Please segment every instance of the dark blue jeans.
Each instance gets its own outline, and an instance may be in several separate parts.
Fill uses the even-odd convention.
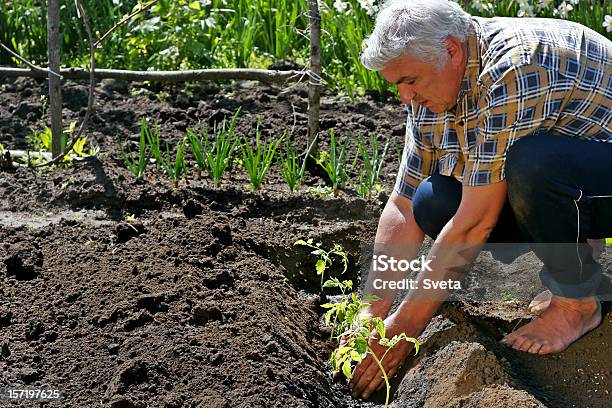
[[[586,297],[596,293],[602,281],[602,266],[592,257],[592,249],[586,242],[587,238],[599,239],[612,236],[612,143],[583,140],[573,137],[538,135],[521,138],[510,147],[506,157],[505,169],[508,188],[508,198],[488,241],[490,243],[509,243],[501,249],[522,252],[527,243],[544,265],[539,274],[543,284],[556,295],[574,298]],[[461,200],[462,184],[454,178],[435,174],[424,180],[419,186],[413,198],[413,210],[416,221],[426,234],[435,239],[457,210]],[[501,258],[512,258],[512,253],[501,253]]]

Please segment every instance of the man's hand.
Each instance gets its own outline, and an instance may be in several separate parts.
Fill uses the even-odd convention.
[[[378,365],[370,354],[357,366],[353,373],[353,377],[350,383],[352,390],[352,394],[354,398],[361,396],[366,399],[373,393],[384,385],[384,379],[381,371]],[[413,347],[412,343],[402,340],[389,351],[384,358],[382,364],[389,379],[395,374]],[[409,336],[414,335],[411,327],[407,327],[406,323],[402,321],[400,314],[396,312],[385,319],[386,337],[389,339],[398,334],[405,333]],[[388,348],[379,345],[377,338],[370,341],[369,345],[380,360]]]

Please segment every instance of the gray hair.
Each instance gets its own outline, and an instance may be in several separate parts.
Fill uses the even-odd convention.
[[[462,42],[466,40],[471,16],[462,9],[456,2],[448,0],[387,0],[382,6],[376,17],[375,26],[371,35],[363,41],[363,49],[361,57],[362,64],[369,70],[381,70],[392,60],[405,55],[410,55],[424,62],[433,62],[438,69],[446,64],[448,57],[446,50],[446,39],[453,36]]]

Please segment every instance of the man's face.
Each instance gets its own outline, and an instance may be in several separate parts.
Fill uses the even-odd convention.
[[[446,63],[441,69],[437,69],[434,63],[423,62],[412,56],[402,56],[389,63],[385,68],[379,71],[388,82],[397,84],[400,98],[404,104],[409,104],[413,101],[435,113],[439,113],[451,110],[456,104],[465,70],[466,63],[467,47],[453,39],[449,39],[448,54],[448,59]]]

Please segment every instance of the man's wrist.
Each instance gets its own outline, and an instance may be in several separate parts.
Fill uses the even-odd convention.
[[[364,314],[368,314],[375,317],[380,317],[384,318],[387,316],[392,305],[392,302],[387,300],[379,300],[377,301],[371,302],[369,306],[363,311]]]

